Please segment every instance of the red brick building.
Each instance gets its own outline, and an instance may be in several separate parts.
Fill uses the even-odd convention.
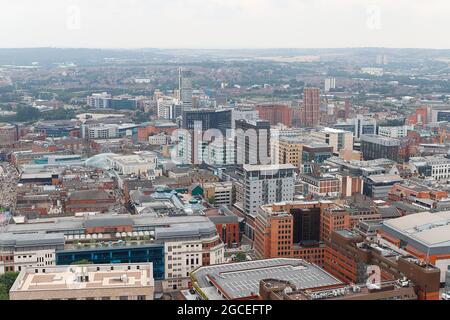
[[[276,125],[280,123],[290,127],[292,124],[292,111],[287,105],[281,104],[266,104],[262,105],[258,105],[256,108],[259,114],[259,118],[269,121],[271,125]]]
[[[80,212],[104,212],[108,211],[109,207],[113,205],[116,201],[114,197],[108,192],[104,190],[98,189],[93,190],[85,190],[75,191],[68,194],[68,199],[65,206],[65,211],[73,213]]]
[[[239,246],[240,244],[239,221],[237,216],[223,216],[220,215],[216,216],[212,216],[208,218],[215,224],[218,233],[222,242],[228,246],[228,247]]]

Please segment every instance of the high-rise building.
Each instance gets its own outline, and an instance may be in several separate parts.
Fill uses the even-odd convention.
[[[187,110],[183,107],[182,118],[182,129],[193,130],[195,129],[195,122],[201,122],[201,128],[203,132],[209,129],[219,129],[225,137],[227,129],[231,129],[231,118],[232,120],[231,110],[206,108],[202,109],[193,109]]]
[[[157,114],[159,119],[172,120],[174,120],[181,116],[181,112],[182,106],[180,102],[176,99],[175,99],[171,97],[163,96],[157,99]]]
[[[329,92],[331,89],[335,89],[336,87],[336,79],[334,78],[326,78],[325,81],[325,87],[324,85],[325,92]]]
[[[258,120],[259,116],[258,111],[254,108],[250,106],[238,106],[232,109],[232,127],[235,128],[235,123],[237,120],[254,121]]]
[[[260,206],[266,204],[285,201],[292,201],[294,194],[294,172],[296,168],[290,164],[284,164],[280,165],[243,165],[244,175],[244,210],[246,214],[255,217]]]
[[[270,123],[266,120],[247,121],[245,120],[238,120],[235,122],[236,136],[235,142],[236,141],[235,147],[236,157],[235,157],[237,165],[250,164],[255,165],[266,164],[270,164],[271,160],[270,155]]]
[[[185,132],[180,134],[178,139],[181,144],[177,151],[184,153],[177,156],[182,159],[186,163],[194,163],[199,164],[206,160],[204,157],[205,149],[211,144],[212,148],[219,149],[215,153],[221,154],[225,157],[232,154],[226,150],[228,146],[234,149],[234,145],[233,141],[228,141],[227,136],[227,130],[231,130],[231,110],[219,109],[203,109],[197,109],[183,110],[182,115],[182,128],[187,130],[190,134],[190,136]],[[216,129],[222,134],[223,148],[218,141],[204,141],[204,132],[210,129]],[[220,163],[227,163],[233,160],[231,159],[224,159],[220,161],[216,158],[213,162]],[[208,153],[208,158],[212,156]]]
[[[303,111],[304,115],[303,117],[304,121],[304,125],[310,127],[314,127],[318,125],[320,117],[320,88],[305,88],[303,96]]]
[[[191,70],[180,68],[179,69],[179,96],[181,103],[182,101],[183,108],[191,108],[193,105],[193,95],[192,78],[193,74]]]

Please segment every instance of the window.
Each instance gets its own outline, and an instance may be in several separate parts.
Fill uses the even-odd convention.
[[[146,296],[144,295],[138,295],[137,298],[137,300],[146,300]]]
[[[121,296],[120,295],[119,300],[128,300],[128,296]]]

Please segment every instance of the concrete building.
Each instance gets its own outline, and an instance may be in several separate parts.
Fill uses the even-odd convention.
[[[373,135],[361,135],[361,151],[363,155],[364,160],[372,160],[376,159],[385,158],[390,159],[397,162],[400,160],[400,149],[401,141],[397,139],[379,136]]]
[[[337,153],[343,150],[353,150],[353,136],[352,132],[331,128],[325,127],[324,129],[317,131],[312,131],[311,136],[321,142],[329,145],[333,148],[333,152]]]
[[[376,119],[366,118],[362,115],[357,115],[356,118],[347,119],[347,120],[343,122],[339,122],[333,126],[334,128],[352,132],[355,139],[359,140],[362,135],[366,134],[370,134],[375,135],[377,132],[377,124]]]
[[[408,130],[412,130],[412,126],[408,126],[406,125],[404,126],[397,126],[389,127],[379,126],[378,130],[378,134],[381,136],[393,138],[400,138],[405,137],[407,136]]]
[[[28,267],[49,267],[55,265],[56,258],[55,251],[64,248],[64,235],[60,233],[52,233],[48,234],[41,232],[30,234],[19,234],[7,232],[0,233],[0,274],[7,272],[19,272]]]
[[[163,133],[161,133],[161,134],[149,136],[148,139],[148,143],[151,145],[161,145],[161,146],[169,144],[171,140],[171,136],[169,136]]]
[[[89,139],[104,139],[115,138],[119,136],[118,129],[120,127],[116,124],[97,124],[99,125],[89,126],[85,129],[85,135],[82,137]]]
[[[336,87],[336,78],[326,78],[325,81],[324,88],[325,92],[329,92],[331,89],[335,89]]]
[[[251,216],[256,216],[259,206],[270,203],[285,201],[292,201],[294,194],[294,172],[296,168],[290,164],[283,164],[279,165],[243,165],[244,175],[244,182],[245,186],[244,197],[244,207],[245,213]]]
[[[93,108],[100,108],[104,109],[112,107],[111,106],[112,95],[105,92],[101,93],[94,93],[90,96],[87,97],[86,100],[87,105]]]
[[[18,131],[15,125],[4,123],[0,123],[0,147],[11,146],[18,140]]]
[[[450,121],[450,110],[431,110],[431,122],[434,123],[445,121]],[[422,121],[422,123],[427,123],[424,121]],[[421,117],[424,118],[425,118],[426,121],[426,117]]]
[[[172,120],[174,120],[181,116],[182,110],[182,106],[178,99],[168,96],[164,96],[157,99],[157,114],[159,119]]]
[[[259,114],[257,110],[252,106],[238,106],[232,109],[232,127],[235,128],[235,122],[238,120],[251,121],[255,121],[259,120]]]
[[[414,173],[420,176],[427,177],[431,177],[436,180],[446,179],[450,179],[450,158],[440,155],[435,156],[419,157],[414,157],[410,158],[409,164],[412,165]]]
[[[303,184],[303,193],[306,195],[313,195],[319,197],[337,197],[340,195],[341,187],[340,180],[334,175],[325,173],[325,174],[301,174],[301,180]]]
[[[157,157],[154,153],[150,152],[141,152],[136,154],[130,155],[110,155],[106,158],[109,165],[121,175],[139,175],[148,176],[150,171],[155,171],[157,164]]]
[[[155,237],[156,241],[164,242],[165,250],[165,281],[163,285],[167,290],[175,290],[188,287],[190,273],[197,268],[203,266],[224,263],[224,245],[217,232],[216,227],[211,221],[195,224],[183,224],[167,227],[155,228]]]
[[[152,263],[146,264],[127,264],[93,265],[53,266],[48,267],[34,268],[32,267],[23,269],[17,278],[10,291],[10,299],[13,300],[153,300],[154,296],[154,282],[152,268]]]
[[[210,183],[203,183],[204,197],[208,199],[214,198],[214,205],[217,206],[226,205],[224,206],[231,207],[233,204],[233,186],[232,182],[214,182]]]
[[[403,180],[400,176],[392,174],[381,174],[379,175],[372,175],[364,178],[363,190],[363,194],[374,199],[383,199],[387,198],[392,186],[403,181]]]
[[[275,163],[284,164],[291,164],[299,169],[301,165],[302,161],[302,157],[303,145],[310,143],[309,137],[279,137],[278,141],[274,141],[274,151],[277,162]]]

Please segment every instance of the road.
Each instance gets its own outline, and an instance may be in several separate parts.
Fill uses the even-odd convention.
[[[0,173],[0,205],[4,208],[14,208],[16,203],[16,191],[17,185],[19,178],[18,173],[15,167],[13,167],[10,163],[4,162],[0,163],[1,168]]]

